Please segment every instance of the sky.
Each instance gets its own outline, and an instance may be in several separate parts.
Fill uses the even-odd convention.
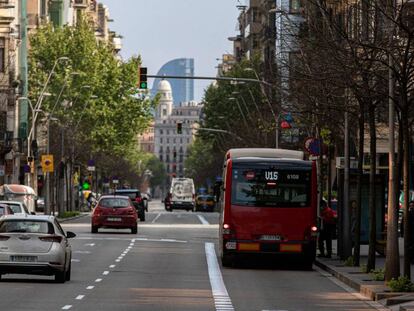
[[[233,52],[232,44],[227,38],[237,34],[236,30],[238,13],[237,5],[244,4],[245,0],[102,0],[98,0],[109,7],[110,18],[114,20],[110,25],[110,29],[123,36],[123,46],[121,55],[125,60],[133,55],[142,55],[143,66],[148,68],[148,74],[156,74],[163,65],[170,60],[183,57],[194,58],[196,76],[216,76],[218,60],[224,54]],[[204,95],[204,89],[212,82],[195,80],[194,86],[195,100],[200,101]],[[149,82],[149,87],[152,87],[152,78]]]

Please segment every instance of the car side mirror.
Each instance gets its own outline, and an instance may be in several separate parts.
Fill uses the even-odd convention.
[[[72,232],[68,231],[66,233],[66,237],[68,238],[72,238],[76,237],[76,234]]]

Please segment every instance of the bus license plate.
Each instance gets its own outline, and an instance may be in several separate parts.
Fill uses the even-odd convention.
[[[35,262],[37,261],[37,257],[35,256],[10,256],[10,261],[15,262]]]
[[[262,235],[261,238],[261,240],[270,241],[280,241],[281,239],[282,238],[278,235]]]

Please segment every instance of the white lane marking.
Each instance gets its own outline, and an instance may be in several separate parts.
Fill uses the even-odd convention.
[[[101,274],[106,275],[110,274],[109,273],[109,271],[105,271]]]
[[[108,267],[112,269],[116,267],[116,265],[110,265],[110,266]]]
[[[209,222],[204,218],[205,217],[201,215],[197,215],[197,216],[202,224],[205,225],[209,225]]]
[[[216,310],[234,310],[232,303],[225,286],[218,262],[213,243],[205,243],[205,251],[207,260],[209,277],[216,308]]]
[[[154,224],[156,221],[161,215],[161,213],[159,213],[152,221],[151,223]]]
[[[85,237],[84,237],[75,238],[75,239],[82,240],[104,240],[121,241],[125,241],[128,239],[116,238],[103,238]],[[155,239],[141,238],[137,238],[137,241],[141,241],[158,242],[162,242],[162,239]],[[182,243],[187,243],[187,241],[183,240],[168,239],[167,242]],[[199,229],[200,228],[209,227],[206,225],[197,225]],[[134,246],[135,245],[131,243],[130,246]],[[83,252],[88,252],[89,254],[89,251],[80,251]]]
[[[85,296],[86,295],[79,295],[74,299],[78,300],[82,300]]]
[[[73,259],[72,257],[71,262],[80,262],[80,260],[78,259]]]
[[[95,286],[87,286],[86,288],[87,290],[91,290],[94,289]]]
[[[94,281],[97,283],[103,281],[101,280],[103,279],[99,278]]]
[[[168,224],[154,223],[156,224],[148,223],[144,223],[146,224],[139,223],[138,227],[159,228],[181,228],[196,229],[200,228],[207,229],[215,229],[219,228],[219,225],[217,224],[204,225],[200,224]],[[87,237],[86,238],[91,239],[102,240],[108,239],[119,240],[131,240],[127,238],[116,238],[93,236],[92,235]],[[89,228],[91,226],[87,224],[80,224],[75,227],[85,227]],[[86,239],[84,238],[86,237],[75,237],[74,240],[81,239]]]
[[[95,243],[88,243],[84,245],[86,246],[90,246],[91,247],[95,246]]]
[[[72,308],[72,305],[64,305],[66,306],[62,307],[62,310],[68,310]]]
[[[120,259],[116,259],[115,262],[120,262],[121,260]]]
[[[385,307],[379,303],[374,301],[369,300],[369,299],[344,283],[339,280],[332,275],[326,272],[318,267],[314,266],[314,269],[327,278],[332,282],[346,291],[361,301],[362,301],[367,304],[371,307],[377,309],[375,310],[384,311],[389,311],[390,309]]]
[[[89,254],[92,252],[88,251],[74,251],[74,253],[79,254]]]

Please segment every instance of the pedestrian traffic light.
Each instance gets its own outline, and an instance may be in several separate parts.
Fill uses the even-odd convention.
[[[147,68],[145,67],[140,67],[139,70],[139,82],[138,84],[140,89],[147,89]]]
[[[177,134],[182,134],[182,123],[178,122],[177,125]]]

